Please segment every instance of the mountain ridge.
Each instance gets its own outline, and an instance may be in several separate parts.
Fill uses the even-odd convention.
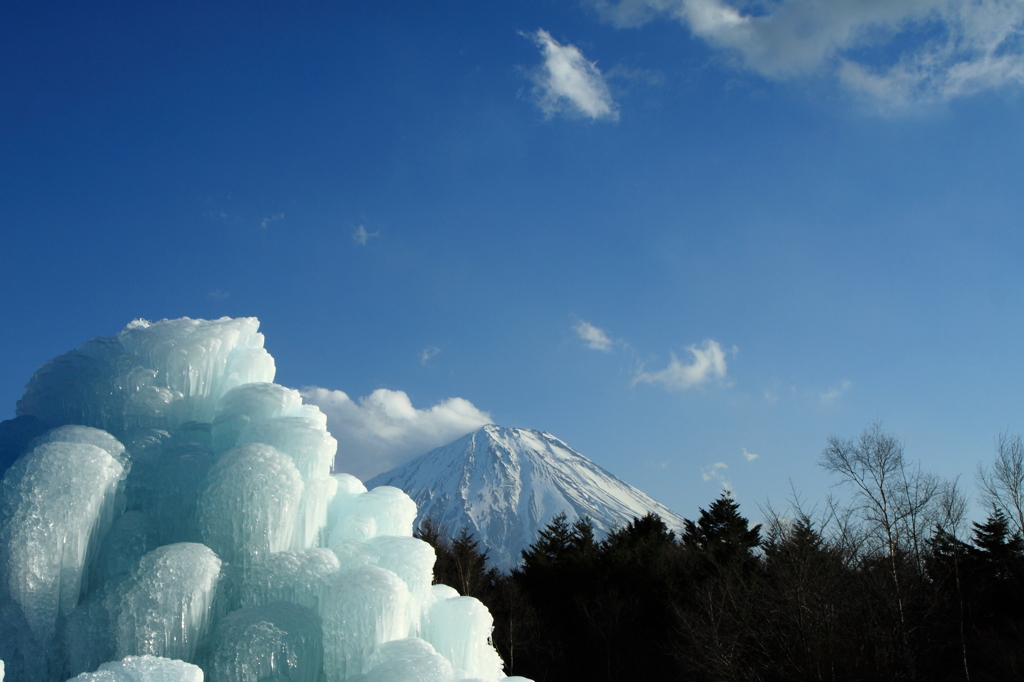
[[[670,529],[680,533],[684,519],[654,499],[610,473],[551,434],[535,430],[490,424],[367,481],[367,486],[390,485],[404,490],[418,504],[417,525],[428,517],[451,534],[464,527],[487,549],[492,562],[503,571],[518,565],[521,551],[537,540],[537,533],[562,511],[570,522],[589,515],[599,537],[637,517],[652,512],[660,515]]]

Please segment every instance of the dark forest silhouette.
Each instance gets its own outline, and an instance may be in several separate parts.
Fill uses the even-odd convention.
[[[966,502],[955,483],[941,481],[904,459],[902,444],[875,424],[855,440],[831,438],[820,463],[852,492],[845,506],[829,498],[818,511],[805,512],[797,502],[784,514],[765,509],[766,525],[752,527],[728,492],[724,492],[677,536],[654,514],[638,518],[598,542],[588,518],[569,523],[564,514],[555,518],[524,553],[521,567],[505,575],[487,565],[486,555],[465,529],[453,539],[427,521],[419,534],[437,549],[436,580],[484,602],[495,617],[493,640],[512,674],[547,682],[583,680],[801,681],[844,680],[1024,680],[1024,448],[1019,437],[1001,437],[994,466],[978,470],[980,488],[989,512],[984,522],[965,525]]]

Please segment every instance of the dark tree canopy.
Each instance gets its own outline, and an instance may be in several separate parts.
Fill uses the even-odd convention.
[[[1024,449],[1003,447],[992,487],[1003,496],[987,495],[993,511],[964,533],[958,492],[905,458],[902,443],[876,425],[856,439],[830,439],[822,464],[845,482],[852,504],[844,508],[831,499],[820,513],[763,511],[765,526],[751,524],[729,492],[724,492],[676,535],[656,514],[641,516],[599,538],[591,520],[556,516],[522,554],[521,566],[507,575],[496,573],[467,529],[453,536],[429,523],[422,524],[419,535],[437,548],[436,579],[485,602],[494,616],[493,642],[513,673],[541,682],[685,680],[693,682],[785,682],[947,681],[982,682],[1024,679],[1024,542],[1018,528],[1011,466],[1002,461]]]

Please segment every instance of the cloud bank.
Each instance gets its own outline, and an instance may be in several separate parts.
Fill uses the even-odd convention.
[[[665,369],[654,372],[641,371],[633,378],[633,385],[640,383],[660,384],[669,389],[685,389],[705,384],[712,380],[725,381],[727,370],[725,352],[717,341],[709,339],[699,346],[693,344],[685,349],[692,355],[692,362],[685,364],[679,360],[675,354],[671,354],[671,361]]]
[[[848,87],[886,107],[901,108],[917,104],[944,101],[1009,84],[1024,84],[1024,4],[1018,0],[783,0],[767,3],[751,3],[740,0],[589,0],[602,18],[620,28],[635,27],[664,16],[678,21],[710,45],[727,51],[740,66],[774,80],[821,73],[832,75]]]
[[[602,74],[594,62],[589,62],[575,45],[562,45],[543,29],[539,29],[534,33],[526,34],[540,49],[545,61],[543,65],[534,75],[537,104],[548,118],[558,115],[616,121],[619,117],[618,110]]]
[[[310,387],[302,390],[304,401],[316,405],[327,415],[328,429],[338,442],[338,453],[335,460],[335,470],[352,474],[364,481],[406,462],[414,457],[446,444],[493,421],[490,415],[463,398],[450,398],[424,410],[414,408],[407,394],[402,391],[379,389],[355,402],[344,391]]]

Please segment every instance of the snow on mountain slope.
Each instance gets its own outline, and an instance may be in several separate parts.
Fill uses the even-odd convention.
[[[562,511],[570,522],[589,515],[599,536],[653,511],[679,534],[684,519],[639,490],[623,482],[552,435],[532,430],[488,425],[475,432],[414,459],[404,465],[370,479],[366,486],[392,485],[406,491],[418,505],[417,523],[429,517],[453,535],[465,526],[488,551],[490,560],[502,570],[509,570],[520,562],[520,551],[535,541],[538,532]]]

